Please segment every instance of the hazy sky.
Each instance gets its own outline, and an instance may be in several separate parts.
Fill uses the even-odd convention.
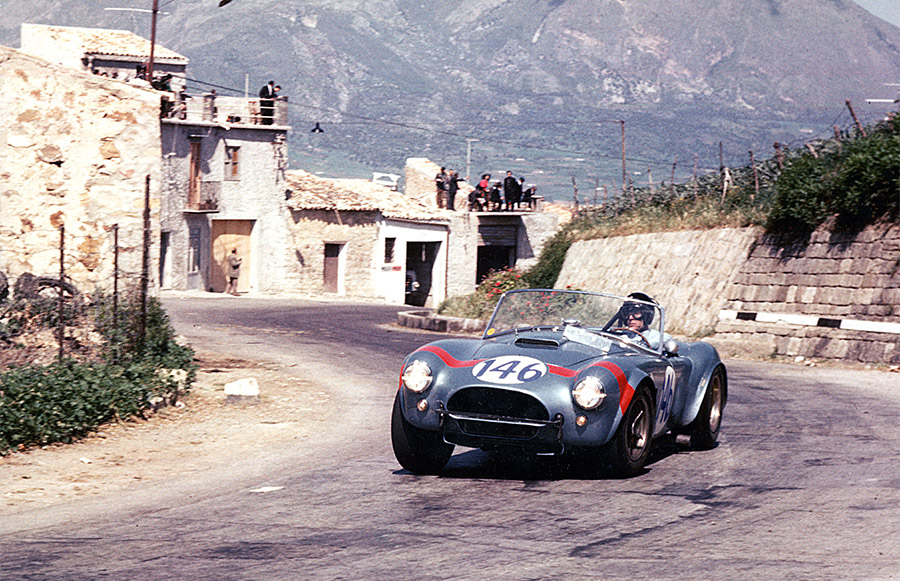
[[[893,24],[900,27],[900,0],[855,0],[857,4],[861,6],[876,16]]]

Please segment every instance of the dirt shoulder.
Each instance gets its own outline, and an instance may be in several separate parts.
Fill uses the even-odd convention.
[[[0,515],[47,506],[88,496],[99,495],[133,486],[137,483],[158,480],[236,460],[254,450],[307,438],[329,419],[329,396],[289,366],[234,359],[197,351],[198,375],[192,390],[177,406],[164,408],[148,416],[108,425],[76,443],[45,446],[11,454],[0,459]],[[254,377],[260,385],[260,403],[227,403],[223,388],[230,381]]]

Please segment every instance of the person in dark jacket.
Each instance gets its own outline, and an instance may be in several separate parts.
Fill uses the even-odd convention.
[[[518,181],[512,175],[512,171],[507,171],[506,177],[503,183],[504,196],[506,204],[506,210],[509,211],[513,210],[518,204],[521,197],[521,190]]]
[[[277,93],[274,81],[271,81],[259,91],[260,103],[260,112],[263,125],[272,125],[274,122],[274,100]]]
[[[455,198],[459,188],[458,183],[460,179],[457,171],[452,170],[447,181],[447,209],[455,212]]]

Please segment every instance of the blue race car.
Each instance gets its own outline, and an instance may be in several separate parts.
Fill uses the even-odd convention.
[[[648,295],[636,292],[626,297],[583,291],[530,289],[507,292],[501,297],[481,339],[459,338],[441,340],[422,346],[405,358],[393,411],[391,431],[394,453],[402,467],[416,474],[437,474],[448,462],[456,445],[487,450],[517,448],[533,454],[561,454],[568,450],[583,450],[621,477],[640,474],[649,455],[653,439],[668,433],[687,434],[695,450],[715,447],[727,398],[727,372],[715,349],[706,342],[678,342],[664,333],[665,311]]]

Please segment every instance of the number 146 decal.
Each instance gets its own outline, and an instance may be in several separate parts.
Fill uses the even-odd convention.
[[[547,374],[547,366],[539,360],[527,357],[515,356],[503,356],[482,361],[475,366],[472,372],[475,377],[487,382],[501,384],[518,384],[536,380]]]

